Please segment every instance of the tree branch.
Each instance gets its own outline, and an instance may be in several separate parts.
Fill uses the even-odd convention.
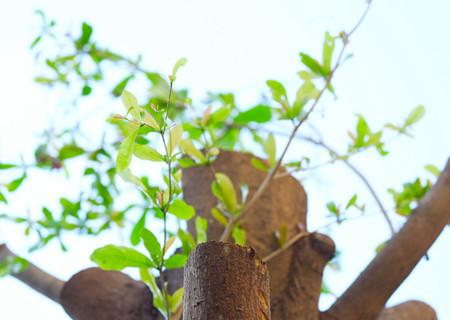
[[[435,310],[424,302],[412,300],[414,301],[408,301],[392,307],[384,309],[383,311],[377,319],[378,320],[437,320],[437,316]]]
[[[65,282],[49,274],[31,263],[29,265],[24,271],[11,275],[16,278],[55,302],[60,303],[60,293]],[[4,244],[0,244],[0,262],[4,259],[9,256],[16,257],[16,255],[8,249],[8,247]]]
[[[400,231],[396,234],[366,268],[340,298],[323,314],[322,319],[374,319],[379,315],[388,299],[410,273],[427,251],[445,227],[450,217],[450,159],[437,182],[419,204]]]

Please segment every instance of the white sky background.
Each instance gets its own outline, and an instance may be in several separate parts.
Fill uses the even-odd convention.
[[[176,60],[183,56],[188,58],[188,66],[180,72],[178,86],[188,87],[195,102],[204,97],[207,91],[234,91],[242,104],[257,102],[262,92],[266,92],[265,79],[277,79],[294,91],[298,83],[296,73],[300,67],[298,52],[304,51],[317,56],[320,52],[325,30],[336,33],[353,25],[365,7],[364,0],[326,1],[205,1],[201,0],[143,1],[10,1],[0,0],[0,111],[0,162],[14,161],[20,152],[29,157],[36,140],[36,134],[47,125],[55,105],[62,103],[61,93],[43,88],[31,82],[37,70],[28,47],[36,32],[37,19],[33,15],[34,9],[42,9],[47,15],[68,26],[76,26],[84,20],[94,25],[94,37],[109,48],[134,56],[141,53],[147,68],[167,74]],[[373,153],[358,157],[354,162],[367,175],[389,208],[393,205],[385,190],[389,187],[399,188],[402,183],[419,175],[429,177],[422,168],[429,163],[442,167],[450,153],[449,101],[450,57],[450,21],[447,17],[450,7],[446,1],[374,0],[372,11],[353,39],[349,49],[355,56],[336,74],[335,83],[338,99],[326,98],[319,108],[325,116],[317,115],[329,143],[344,151],[347,131],[355,126],[355,112],[365,115],[374,129],[389,121],[401,121],[416,104],[425,104],[427,115],[414,130],[415,139],[401,138],[389,145],[390,155],[382,159]],[[377,213],[368,218],[357,220],[334,230],[332,236],[342,253],[342,272],[327,272],[328,285],[339,295],[374,256],[374,248],[388,237],[386,225]],[[422,261],[388,303],[393,304],[409,299],[420,299],[430,303],[438,310],[440,319],[450,319],[447,289],[450,285],[450,257],[448,253],[450,233],[448,227],[430,251],[431,261]],[[51,246],[30,256],[25,253],[30,242],[24,239],[20,229],[0,223],[0,242],[6,241],[11,247],[45,269],[64,279],[83,268],[92,265],[88,258],[93,249],[107,242],[118,241],[114,232],[99,239],[77,238],[68,241],[71,252],[62,254],[57,246]],[[376,213],[376,209],[359,180],[342,166],[336,165],[318,173],[316,180],[309,179],[304,182],[309,196],[309,217],[311,226],[321,226],[325,214],[324,205],[329,200],[347,200],[356,191],[365,196],[372,213]],[[0,307],[4,319],[68,319],[60,307],[11,278],[0,279]],[[63,195],[77,192],[76,183],[69,183],[62,174],[52,175],[35,173],[11,201],[16,210],[36,209],[53,202]],[[110,103],[112,112],[118,112],[121,108],[118,100],[101,100],[100,104]],[[86,99],[85,106],[95,108],[98,101]],[[302,149],[295,149],[290,155],[301,153]],[[325,299],[322,305],[326,306],[331,302]]]

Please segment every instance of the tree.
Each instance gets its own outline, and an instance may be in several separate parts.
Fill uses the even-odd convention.
[[[73,231],[96,235],[115,225],[125,224],[130,210],[142,210],[142,216],[132,223],[131,244],[142,242],[148,251],[145,255],[133,248],[108,245],[93,252],[92,259],[106,270],[120,270],[127,266],[140,268],[141,278],[152,290],[151,297],[145,287],[118,273],[103,272],[97,269],[87,270],[75,276],[66,284],[54,280],[32,266],[25,269],[27,262],[14,256],[2,247],[5,257],[3,270],[16,272],[16,276],[65,306],[72,317],[93,318],[88,312],[99,312],[94,318],[118,316],[110,306],[127,297],[135,297],[122,306],[120,318],[162,314],[179,316],[182,295],[180,270],[192,250],[186,271],[186,313],[197,307],[201,315],[184,314],[194,319],[208,312],[236,312],[254,317],[256,305],[269,318],[268,272],[264,267],[252,269],[248,259],[257,259],[253,252],[222,243],[232,237],[237,244],[249,243],[268,265],[270,272],[272,317],[283,319],[303,317],[313,319],[318,317],[317,302],[321,288],[321,272],[334,253],[333,242],[325,236],[308,230],[306,223],[306,196],[302,186],[290,175],[297,171],[307,171],[323,164],[303,159],[283,163],[287,148],[297,137],[325,149],[330,155],[324,164],[342,161],[358,174],[348,159],[355,154],[373,148],[385,156],[384,137],[388,129],[404,135],[423,115],[423,107],[416,107],[401,125],[388,124],[384,130],[372,131],[365,118],[360,115],[348,149],[344,155],[329,147],[319,136],[300,136],[296,134],[307,123],[323,95],[333,91],[332,78],[341,64],[353,30],[336,36],[326,35],[322,60],[303,53],[300,57],[305,69],[300,72],[302,83],[293,102],[280,82],[268,80],[273,102],[266,101],[242,112],[238,109],[231,94],[211,95],[212,108],[208,108],[197,118],[189,114],[187,92],[174,87],[178,69],[185,63],[185,59],[178,60],[169,79],[143,69],[138,62],[104,49],[92,40],[92,26],[83,23],[80,37],[70,38],[72,52],[45,61],[54,74],[49,77],[37,77],[37,81],[48,85],[65,84],[73,85],[74,79],[82,81],[81,95],[90,96],[94,82],[102,81],[104,64],[126,64],[132,70],[111,91],[121,97],[127,113],[111,116],[110,121],[123,135],[119,142],[109,136],[97,148],[80,144],[80,126],[65,130],[41,144],[36,150],[36,167],[53,170],[69,166],[72,158],[85,156],[90,161],[83,174],[92,181],[92,189],[74,200],[61,198],[62,213],[58,216],[44,206],[42,219],[35,221],[19,216],[3,216],[25,225],[39,236],[39,242],[31,249],[37,249],[52,241],[60,241],[63,249],[62,234]],[[448,221],[448,165],[435,185],[419,180],[405,185],[402,191],[392,190],[398,213],[409,217],[405,226],[382,250],[367,270],[322,318],[365,319],[377,317],[387,299],[420,259]],[[129,168],[133,155],[139,159],[162,163],[166,168],[161,184],[133,175]],[[116,188],[115,175],[138,186],[142,200],[119,210],[115,199],[121,194]],[[144,75],[151,83],[151,95],[144,104],[124,88],[135,78]],[[326,206],[338,224],[349,217],[344,213],[348,208],[364,211],[356,195],[340,206],[332,202]],[[265,159],[231,151],[247,136],[251,136],[265,151]],[[425,304],[409,303],[384,312],[381,317],[401,317],[397,314],[415,310],[416,318],[426,318],[425,312],[432,312]],[[279,120],[292,125],[286,145],[277,143],[270,125]],[[243,269],[248,270],[242,286],[208,286],[219,273],[228,279],[225,283],[238,284],[237,277]],[[163,221],[163,236],[158,239],[156,229],[146,229],[146,220],[150,214]],[[53,23],[45,21],[44,33],[34,41],[35,46],[53,31]],[[8,192],[14,192],[26,178],[25,174],[7,184]],[[171,228],[169,220],[188,220],[188,229]],[[193,293],[202,291],[220,300],[206,303]],[[259,296],[251,296],[253,286],[245,287],[250,281],[260,289]],[[237,307],[243,292],[250,303]],[[94,71],[84,69],[86,61],[95,62]],[[176,238],[182,245],[177,252],[171,247]],[[231,251],[230,259],[223,259],[219,252]],[[17,169],[14,164],[2,164],[3,169]],[[227,304],[218,297],[236,297]],[[117,298],[112,282],[122,289]],[[379,207],[391,227],[384,205]],[[208,259],[222,259],[219,263],[207,264]],[[415,208],[416,204],[428,191],[428,196]],[[223,241],[203,244],[207,239]],[[101,292],[102,285],[113,292]],[[86,307],[87,301],[93,302],[92,309]],[[386,274],[387,265],[395,267]],[[402,263],[391,264],[392,258]],[[341,51],[333,55],[335,46]],[[440,171],[430,165],[431,172]],[[420,240],[411,235],[422,234]],[[113,145],[120,145],[117,153]]]

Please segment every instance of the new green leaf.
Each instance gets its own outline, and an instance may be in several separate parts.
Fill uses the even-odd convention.
[[[113,245],[106,245],[106,246],[99,248],[94,251],[90,257],[92,261],[96,263],[101,268],[105,270],[115,270],[120,271],[127,267],[150,268],[155,266],[147,257],[134,249],[126,247]]]

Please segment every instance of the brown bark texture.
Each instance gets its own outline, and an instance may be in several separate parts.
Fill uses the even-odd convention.
[[[280,247],[274,233],[282,227],[287,227],[289,238],[299,232],[298,224],[306,228],[306,194],[300,183],[294,177],[286,175],[271,182],[266,190],[256,203],[249,210],[242,224],[247,233],[247,245],[255,249],[259,257],[264,257]],[[223,226],[214,219],[211,214],[211,209],[218,203],[211,190],[211,184],[214,178],[214,172],[226,174],[232,181],[239,197],[241,197],[240,188],[242,184],[248,185],[249,190],[248,199],[250,199],[265,178],[267,173],[255,168],[251,164],[252,155],[238,152],[226,151],[221,151],[215,162],[209,167],[205,166],[193,167],[183,170],[183,195],[186,202],[195,207],[197,215],[205,217],[208,221],[208,240],[219,240],[224,230]],[[274,302],[281,298],[289,282],[287,275],[290,271],[293,260],[294,249],[290,248],[274,259],[268,262],[271,278],[271,298]],[[195,233],[194,221],[189,221],[188,228],[191,233]]]
[[[408,301],[389,308],[384,309],[377,319],[378,320],[437,320],[437,315],[433,308],[423,302],[419,301]]]
[[[357,320],[375,319],[379,315],[388,299],[410,273],[434,242],[448,222],[450,217],[450,160],[435,184],[414,210],[403,227],[388,243],[351,285],[322,317],[324,319],[334,319]]]
[[[63,281],[49,274],[31,263],[29,263],[28,267],[24,271],[11,275],[42,294],[48,298],[58,303],[60,302],[60,293],[63,287],[64,283]],[[0,262],[8,256],[15,257],[16,255],[12,252],[9,249],[5,244],[0,244]]]
[[[184,271],[185,285],[184,310],[183,320],[208,320],[212,319],[223,320],[270,320],[270,295],[269,274],[266,266],[256,254],[253,249],[223,242],[210,241],[198,246],[192,251]]]
[[[106,271],[96,268],[89,268],[74,275],[64,286],[61,293],[61,303],[67,313],[72,319],[81,320],[161,320],[162,318],[159,313],[153,306],[153,302],[152,295],[148,287],[144,283],[135,280],[123,273],[114,271]]]
[[[327,263],[333,256],[335,252],[335,246],[333,241],[328,237],[324,235],[316,233],[311,233],[306,237],[299,239],[293,246],[294,255],[288,274],[285,275],[289,282],[282,294],[279,298],[272,302],[271,308],[273,319],[294,320],[318,320],[320,313],[318,307],[318,302],[321,290],[323,271]]]

